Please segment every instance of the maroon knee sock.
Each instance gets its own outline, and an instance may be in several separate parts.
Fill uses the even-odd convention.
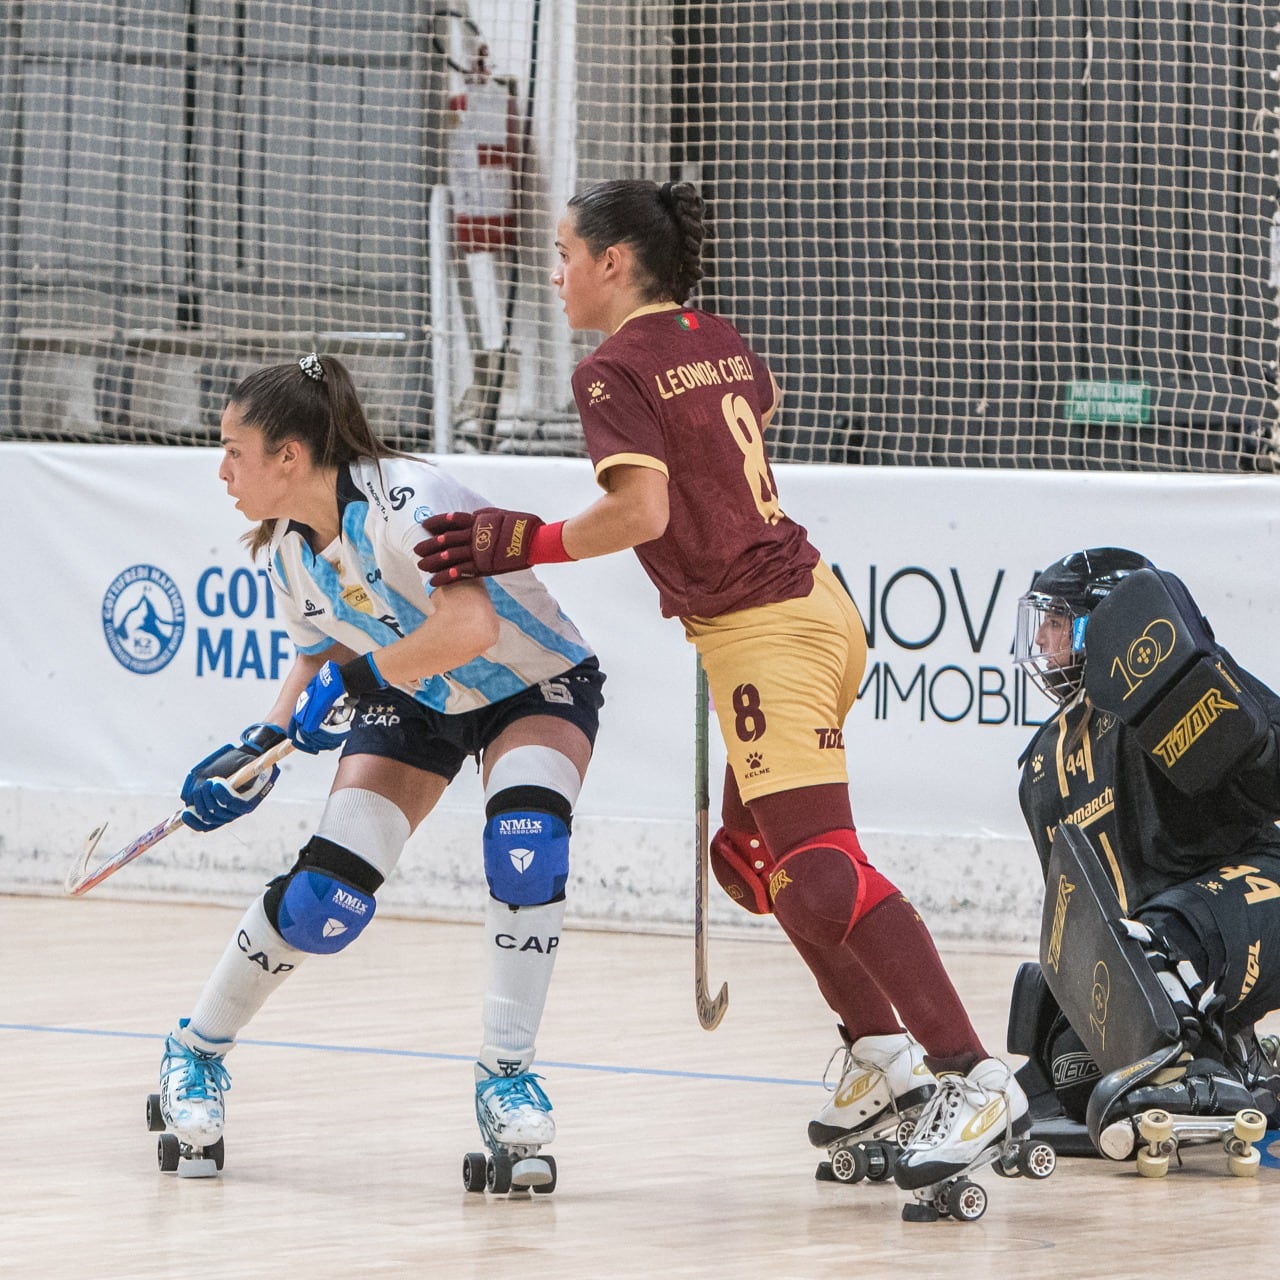
[[[965,1070],[987,1055],[949,977],[924,922],[907,899],[899,893],[886,899],[856,923],[845,945],[858,958],[896,1010],[909,1031],[925,1049],[935,1070]]]
[[[902,1026],[890,1003],[867,973],[862,963],[845,945],[833,948],[821,948],[789,932],[788,937],[814,977],[824,999],[840,1019],[851,1041],[867,1035],[885,1035],[901,1032]]]

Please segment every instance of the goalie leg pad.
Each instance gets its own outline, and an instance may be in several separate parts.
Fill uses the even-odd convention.
[[[710,840],[709,859],[711,869],[721,887],[737,904],[753,914],[772,914],[773,910],[769,895],[769,878],[774,864],[762,837],[756,832],[730,831],[722,826]]]
[[[1169,998],[1170,1002],[1182,1025],[1185,1040],[1192,1044],[1205,1030],[1208,1017],[1220,1004],[1214,984],[1206,984],[1193,962],[1178,950],[1164,934],[1140,919],[1121,919],[1116,926],[1141,946],[1145,957]]]
[[[1006,1047],[1009,1052],[1030,1057],[1036,1056],[1045,1039],[1049,1026],[1060,1011],[1047,986],[1040,965],[1033,961],[1022,962],[1016,974],[1011,997]]]
[[[777,920],[790,932],[821,948],[843,945],[859,919],[899,890],[870,864],[852,828],[844,828],[823,833],[786,852],[778,861],[768,881]]]
[[[487,805],[488,820],[484,829],[483,844],[485,871],[491,896],[511,906],[539,905],[564,899],[569,866],[570,809],[567,800],[557,792],[545,788],[525,786],[509,788],[496,794]]]
[[[284,941],[299,951],[315,954],[333,954],[354,942],[374,915],[374,894],[383,882],[383,875],[355,853],[323,837],[315,836],[304,847],[291,871],[272,880],[263,897],[263,907],[268,919]]]
[[[1028,1072],[1033,1070],[1037,1093],[1052,1093],[1067,1116],[1076,1121],[1084,1121],[1089,1096],[1101,1073],[1053,998],[1038,962],[1024,962],[1016,974],[1011,999],[1007,1040],[1007,1051],[1026,1056],[1030,1061],[1020,1070],[1019,1078],[1029,1095]]]
[[[1040,947],[1040,966],[1050,991],[1089,1053],[1104,1073],[1130,1064],[1169,1044],[1181,1043],[1182,1024],[1166,990],[1148,960],[1142,943],[1131,936],[1114,892],[1086,836],[1077,826],[1065,823],[1057,828],[1050,852]]]

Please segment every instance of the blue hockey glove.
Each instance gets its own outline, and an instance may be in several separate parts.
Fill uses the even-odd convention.
[[[324,723],[338,702],[345,696],[357,697],[388,687],[377,668],[371,654],[365,654],[340,667],[332,661],[326,662],[305,688],[297,700],[287,733],[299,750],[312,754],[337,748],[345,742],[345,733],[326,728]]]
[[[231,789],[224,780],[286,738],[285,731],[275,725],[255,724],[243,730],[239,744],[228,743],[213,752],[190,770],[181,789],[181,799],[189,808],[182,816],[183,823],[195,830],[205,832],[214,830],[253,810],[270,791],[279,775],[278,765],[259,775],[241,791]]]

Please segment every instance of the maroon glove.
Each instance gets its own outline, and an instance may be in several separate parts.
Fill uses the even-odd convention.
[[[528,568],[533,564],[566,559],[557,525],[546,526],[537,515],[498,508],[484,508],[474,512],[454,512],[432,516],[422,522],[424,530],[432,536],[414,546],[420,570],[431,575],[430,585],[438,587],[461,579],[494,576]],[[545,529],[543,538],[534,537]]]

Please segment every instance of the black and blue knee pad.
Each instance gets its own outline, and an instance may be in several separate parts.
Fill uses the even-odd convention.
[[[374,894],[384,879],[380,873],[357,855],[325,838],[316,835],[303,848],[292,870],[272,881],[263,897],[266,914],[284,941],[297,950],[312,954],[334,954],[354,942],[373,917],[376,906]]]
[[[549,788],[524,786],[503,789],[487,802],[483,844],[485,872],[490,892],[494,898],[513,907],[539,905],[563,899],[567,880],[572,809],[567,799]]]

